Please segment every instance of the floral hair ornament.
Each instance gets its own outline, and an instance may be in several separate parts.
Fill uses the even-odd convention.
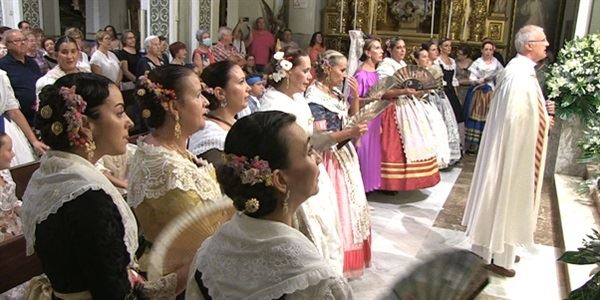
[[[214,95],[214,89],[208,86],[206,83],[202,82],[201,83],[201,87],[203,92],[208,93],[206,94]]]
[[[235,174],[240,177],[242,184],[254,185],[258,183],[263,183],[267,186],[271,186],[273,173],[272,172],[267,161],[261,159],[257,156],[251,159],[249,159],[244,156],[240,156],[233,154],[228,154],[224,156],[227,166],[233,169]]]
[[[251,199],[247,199],[244,204],[244,212],[249,213],[253,213],[257,211],[259,211],[258,210],[260,206],[259,201],[255,198],[249,198]]]
[[[293,63],[289,60],[283,57],[285,56],[284,52],[279,51],[274,54],[273,57],[276,61],[277,63],[275,67],[275,72],[274,72],[270,75],[269,75],[272,80],[276,82],[280,82],[283,78],[287,77],[287,72],[291,70],[293,67]]]
[[[156,83],[152,81],[146,76],[141,76],[140,81],[142,88],[138,89],[137,94],[138,96],[142,97],[148,92],[152,92],[156,97],[161,104],[166,104],[178,98],[174,90],[164,88],[161,84]]]
[[[82,128],[83,118],[83,114],[86,108],[87,104],[80,95],[76,93],[76,86],[69,87],[61,87],[59,93],[66,103],[67,110],[63,115],[67,124],[68,141],[69,140],[71,146],[85,146],[87,142],[86,138],[80,135],[80,129]],[[59,135],[55,133],[63,130],[58,130],[58,124],[52,123],[52,131],[57,135]]]

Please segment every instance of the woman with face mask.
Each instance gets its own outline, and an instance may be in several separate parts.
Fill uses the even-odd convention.
[[[215,62],[215,59],[211,49],[212,43],[209,32],[201,29],[196,32],[196,38],[198,42],[198,47],[194,51],[192,57],[199,55],[204,68],[211,64]]]

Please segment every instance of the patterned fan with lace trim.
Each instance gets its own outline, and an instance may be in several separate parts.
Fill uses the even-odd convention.
[[[427,90],[438,89],[442,86],[442,82],[441,77],[436,79],[431,72],[424,68],[413,65],[409,65],[400,69],[395,72],[393,76],[396,80],[398,88],[411,88],[419,91],[422,90]]]
[[[191,263],[197,251],[205,239],[209,237],[218,229],[220,225],[231,219],[236,210],[232,202],[229,198],[224,197],[215,203],[203,204],[188,212],[181,214],[167,225],[161,232],[153,243],[149,258],[148,275],[149,280],[159,278]]]

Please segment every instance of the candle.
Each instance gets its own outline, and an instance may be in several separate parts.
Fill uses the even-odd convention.
[[[344,0],[341,1],[340,9],[340,13],[339,28],[339,33],[342,33],[343,27],[343,21],[344,5]]]
[[[430,38],[433,38],[434,25],[435,19],[435,0],[433,0],[432,3],[431,19],[431,23]]]
[[[360,0],[355,0],[354,11],[354,23],[353,27],[355,27],[352,29],[356,30],[357,26],[357,15],[358,1]]]
[[[452,7],[453,3],[451,1],[450,4],[449,13],[448,22],[446,38],[449,38],[450,36],[451,19],[452,17]]]

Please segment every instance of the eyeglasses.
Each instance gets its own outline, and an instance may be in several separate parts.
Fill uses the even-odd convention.
[[[23,43],[27,41],[27,39],[16,39],[14,40],[8,41],[6,42],[16,44],[19,43]]]
[[[527,42],[529,43],[544,42],[545,42],[548,40],[545,38],[541,40],[531,40]]]

